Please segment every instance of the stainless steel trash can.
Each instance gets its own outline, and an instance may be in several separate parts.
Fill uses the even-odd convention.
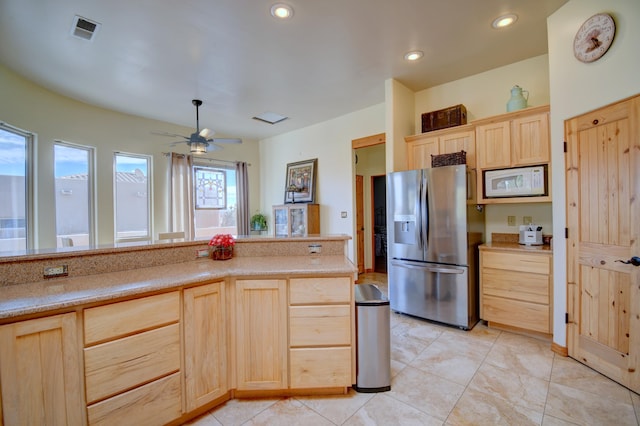
[[[391,378],[390,357],[390,310],[389,301],[374,284],[357,284],[355,288],[356,322],[357,342],[356,352],[357,356],[356,369],[356,383],[353,387],[355,391],[367,393],[389,391]]]

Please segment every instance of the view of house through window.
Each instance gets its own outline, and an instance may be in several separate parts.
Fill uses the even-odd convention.
[[[117,153],[114,158],[115,164],[114,190],[115,194],[115,236],[116,242],[131,240],[151,240],[151,181],[150,177],[151,165],[151,156]]]
[[[196,238],[206,238],[221,233],[237,235],[237,219],[236,174],[235,169],[216,166],[194,165],[193,170],[193,177],[195,208],[194,217]]]
[[[0,123],[0,201],[0,248],[0,252],[22,250],[33,247],[31,242],[32,220],[29,215],[31,200],[30,182],[32,178],[30,171],[32,166],[30,158],[30,153],[32,149],[33,139],[31,135]]]
[[[54,145],[55,200],[56,218],[56,247],[85,246],[94,244],[93,233],[93,148],[70,144],[56,141]]]

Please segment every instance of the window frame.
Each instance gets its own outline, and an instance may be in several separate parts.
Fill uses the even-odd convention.
[[[113,155],[113,232],[114,244],[122,243],[137,242],[152,241],[154,233],[153,218],[153,155],[141,154],[118,151],[115,151]],[[147,195],[147,234],[143,236],[127,237],[123,238],[118,236],[117,225],[117,156],[144,159],[147,161]]]
[[[25,138],[25,249],[28,250],[38,249],[38,243],[37,204],[35,196],[37,189],[37,171],[36,162],[37,134],[11,125],[5,122],[0,121],[0,129],[10,133],[16,134]]]
[[[87,178],[88,182],[88,195],[89,233],[89,246],[93,247],[98,244],[96,230],[97,232],[97,202],[96,171],[95,167],[97,155],[95,147],[91,146],[68,142],[61,140],[54,140],[53,146],[54,148],[54,182],[55,180],[55,168],[56,164],[55,149],[56,146],[60,146],[87,151],[88,163],[88,174]],[[57,240],[58,235],[57,224],[57,216],[56,219],[56,230],[55,235]],[[57,204],[55,209],[56,217],[57,215]]]

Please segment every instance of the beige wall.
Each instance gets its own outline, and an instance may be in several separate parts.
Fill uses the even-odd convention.
[[[316,202],[320,204],[321,234],[345,234],[353,236],[355,227],[355,161],[351,144],[351,140],[385,132],[384,104],[379,104],[328,121],[260,141],[261,186],[262,190],[261,209],[272,223],[272,204],[283,204],[284,194],[286,164],[316,158],[318,159],[316,196]],[[354,260],[354,241],[350,240],[348,246],[348,256]],[[341,218],[341,212],[346,212],[347,218]],[[273,233],[271,224],[269,232]]]
[[[551,106],[551,130],[553,181],[554,258],[554,342],[562,346],[566,346],[566,326],[563,319],[566,308],[566,246],[564,235],[566,224],[566,207],[563,142],[564,138],[564,121],[573,117],[616,101],[640,93],[640,25],[640,0],[571,0],[547,19],[548,30]],[[611,14],[615,20],[617,29],[613,44],[604,57],[594,63],[584,64],[574,58],[572,49],[574,36],[581,24],[589,17],[603,11]]]
[[[55,217],[51,213],[54,209],[53,141],[58,140],[96,147],[97,203],[97,244],[109,244],[113,242],[113,155],[116,151],[153,155],[153,200],[154,236],[167,230],[167,198],[166,159],[161,152],[187,152],[187,145],[170,147],[169,143],[174,139],[152,135],[151,131],[161,131],[189,135],[194,129],[116,112],[80,102],[45,89],[21,77],[0,65],[0,120],[37,135],[36,168],[37,197],[35,211],[37,218],[37,240],[39,248],[55,247]],[[207,154],[207,157],[229,160],[242,160],[253,164],[249,168],[250,190],[250,208],[254,210],[259,207],[260,191],[259,170],[260,166],[258,145],[256,141],[246,140],[240,145],[231,145],[219,152]],[[184,108],[192,108],[186,98]]]

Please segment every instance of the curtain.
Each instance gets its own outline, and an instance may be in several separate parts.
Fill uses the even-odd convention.
[[[169,231],[174,232],[184,232],[186,240],[191,240],[195,238],[194,223],[192,181],[192,156],[171,152],[169,158],[169,212]]]
[[[248,166],[246,162],[236,162],[236,173],[237,195],[237,229],[238,235],[250,235],[249,201],[248,174],[247,170]]]

